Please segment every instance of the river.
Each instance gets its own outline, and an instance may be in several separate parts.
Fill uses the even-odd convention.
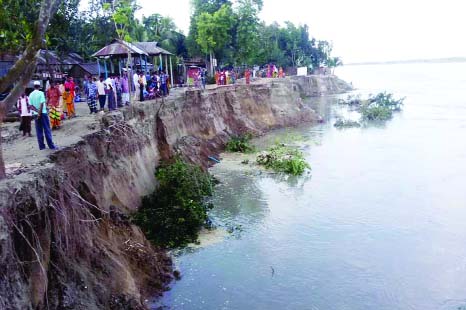
[[[299,143],[313,169],[310,173],[300,178],[279,176],[241,165],[239,156],[225,155],[224,161],[211,170],[222,183],[217,186],[213,200],[216,206],[211,216],[219,229],[203,238],[209,241],[203,246],[189,248],[174,254],[177,267],[181,270],[182,279],[172,284],[172,288],[154,308],[173,309],[307,309],[312,310],[375,309],[379,310],[412,309],[466,309],[466,74],[466,63],[350,66],[337,69],[337,74],[366,94],[386,90],[406,99],[404,109],[386,124],[340,130],[333,127],[334,119],[342,114],[347,115],[346,108],[333,104],[335,97],[315,99],[310,103],[323,115],[326,122],[321,125],[278,131],[256,142],[260,146],[275,140]]]

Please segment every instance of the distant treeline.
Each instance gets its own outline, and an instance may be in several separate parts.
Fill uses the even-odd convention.
[[[81,5],[80,0],[63,0],[47,31],[47,48],[65,54],[73,51],[87,58],[115,38],[131,41],[157,41],[164,48],[180,57],[209,57],[216,58],[218,64],[233,66],[273,63],[279,66],[306,66],[315,68],[324,65],[333,67],[342,63],[339,58],[331,57],[332,45],[328,41],[315,39],[311,36],[307,25],[296,25],[291,22],[285,22],[284,26],[274,23],[267,25],[258,17],[263,5],[262,0],[192,0],[192,13],[189,33],[187,36],[181,32],[170,17],[153,14],[140,20],[135,17],[135,12],[142,10],[134,0],[82,0],[88,1],[87,5]],[[0,0],[2,7],[0,14],[0,51],[4,53],[18,53],[24,50],[27,41],[31,36],[40,8],[36,0]],[[79,7],[87,7],[84,11]]]

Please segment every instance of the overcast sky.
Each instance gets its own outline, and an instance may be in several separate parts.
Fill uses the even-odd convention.
[[[399,60],[419,58],[432,58],[461,56],[466,57],[466,41],[464,32],[466,31],[466,4],[459,0],[320,0],[316,1],[300,0],[264,0],[264,7],[260,17],[268,23],[275,21],[281,23],[287,20],[297,23],[305,23],[309,25],[311,35],[319,39],[323,39],[334,42],[334,56],[341,56],[345,62],[387,60]],[[173,17],[177,26],[187,34],[189,26],[190,9],[189,0],[171,0],[165,1],[137,0],[142,7],[138,15],[149,15],[155,12]]]

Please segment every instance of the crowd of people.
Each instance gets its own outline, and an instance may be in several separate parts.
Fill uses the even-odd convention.
[[[248,67],[244,72],[243,75],[246,81],[246,84],[250,84],[251,76],[257,77],[268,78],[285,78],[286,76],[285,72],[282,67],[277,68],[277,66],[273,64],[267,64],[263,69],[259,70],[255,70],[251,71]],[[217,70],[215,73],[215,81],[217,85],[226,85],[235,84],[240,75],[237,70],[233,69],[226,69],[222,70]]]
[[[164,97],[169,95],[169,91],[171,87],[170,82],[170,77],[167,73],[162,70],[150,72],[145,73],[141,71],[138,71],[133,74],[133,86],[135,91],[134,100],[137,100],[137,96],[139,95],[139,101],[143,101],[147,99],[154,99],[158,97]]]
[[[31,124],[34,120],[39,149],[45,149],[44,137],[50,150],[56,148],[52,140],[52,130],[60,129],[64,121],[76,117],[75,102],[80,101],[80,87],[71,76],[63,80],[56,81],[48,79],[45,83],[42,92],[41,81],[33,81],[34,90],[28,96],[25,92],[18,98],[17,105],[21,120],[19,128],[24,136],[32,137]],[[168,95],[170,88],[170,77],[163,70],[145,74],[141,71],[134,72],[132,81],[129,80],[127,72],[120,76],[116,74],[111,74],[105,79],[102,75],[98,80],[96,77],[86,76],[83,81],[82,85],[89,109],[90,114],[105,110],[112,111],[130,104],[130,86],[136,100],[142,101]]]
[[[45,149],[44,137],[50,150],[56,148],[52,140],[51,131],[61,128],[64,121],[76,117],[75,102],[80,100],[80,88],[71,76],[59,81],[47,80],[44,88],[45,92],[41,91],[41,81],[34,81],[34,89],[28,96],[24,92],[17,101],[17,108],[21,117],[20,129],[24,136],[31,136],[31,124],[34,119],[39,148]],[[149,72],[138,71],[134,73],[131,82],[126,71],[122,76],[113,73],[105,79],[101,75],[99,79],[89,76],[85,77],[82,83],[90,114],[105,110],[112,111],[130,104],[130,92],[134,93],[133,101],[141,101],[169,95],[170,87],[170,76],[160,69],[159,71]],[[215,71],[215,82],[218,86],[235,84],[240,75],[234,68]],[[277,78],[285,78],[284,68],[277,68],[274,64],[269,64],[257,73],[258,77]],[[203,67],[194,73],[194,83],[196,87],[206,88],[207,72]],[[243,73],[246,84],[250,84],[251,76],[256,76],[256,72],[252,73],[250,69],[246,69]]]

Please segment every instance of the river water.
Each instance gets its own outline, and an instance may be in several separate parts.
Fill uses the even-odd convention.
[[[160,301],[164,309],[352,309],[394,309],[466,309],[466,63],[363,66],[350,66],[339,69],[336,74],[355,85],[362,94],[386,90],[406,98],[404,109],[386,124],[342,130],[334,129],[333,124],[336,117],[347,114],[346,108],[333,104],[335,97],[315,99],[311,104],[323,115],[326,122],[317,126],[278,131],[258,141],[259,147],[277,140],[299,144],[312,168],[311,173],[299,178],[274,175],[238,163],[244,158],[229,155],[211,171],[221,180],[213,199],[216,207],[212,213],[213,222],[220,228],[204,238],[207,242],[204,246],[189,248],[174,254],[176,263],[183,276]]]

